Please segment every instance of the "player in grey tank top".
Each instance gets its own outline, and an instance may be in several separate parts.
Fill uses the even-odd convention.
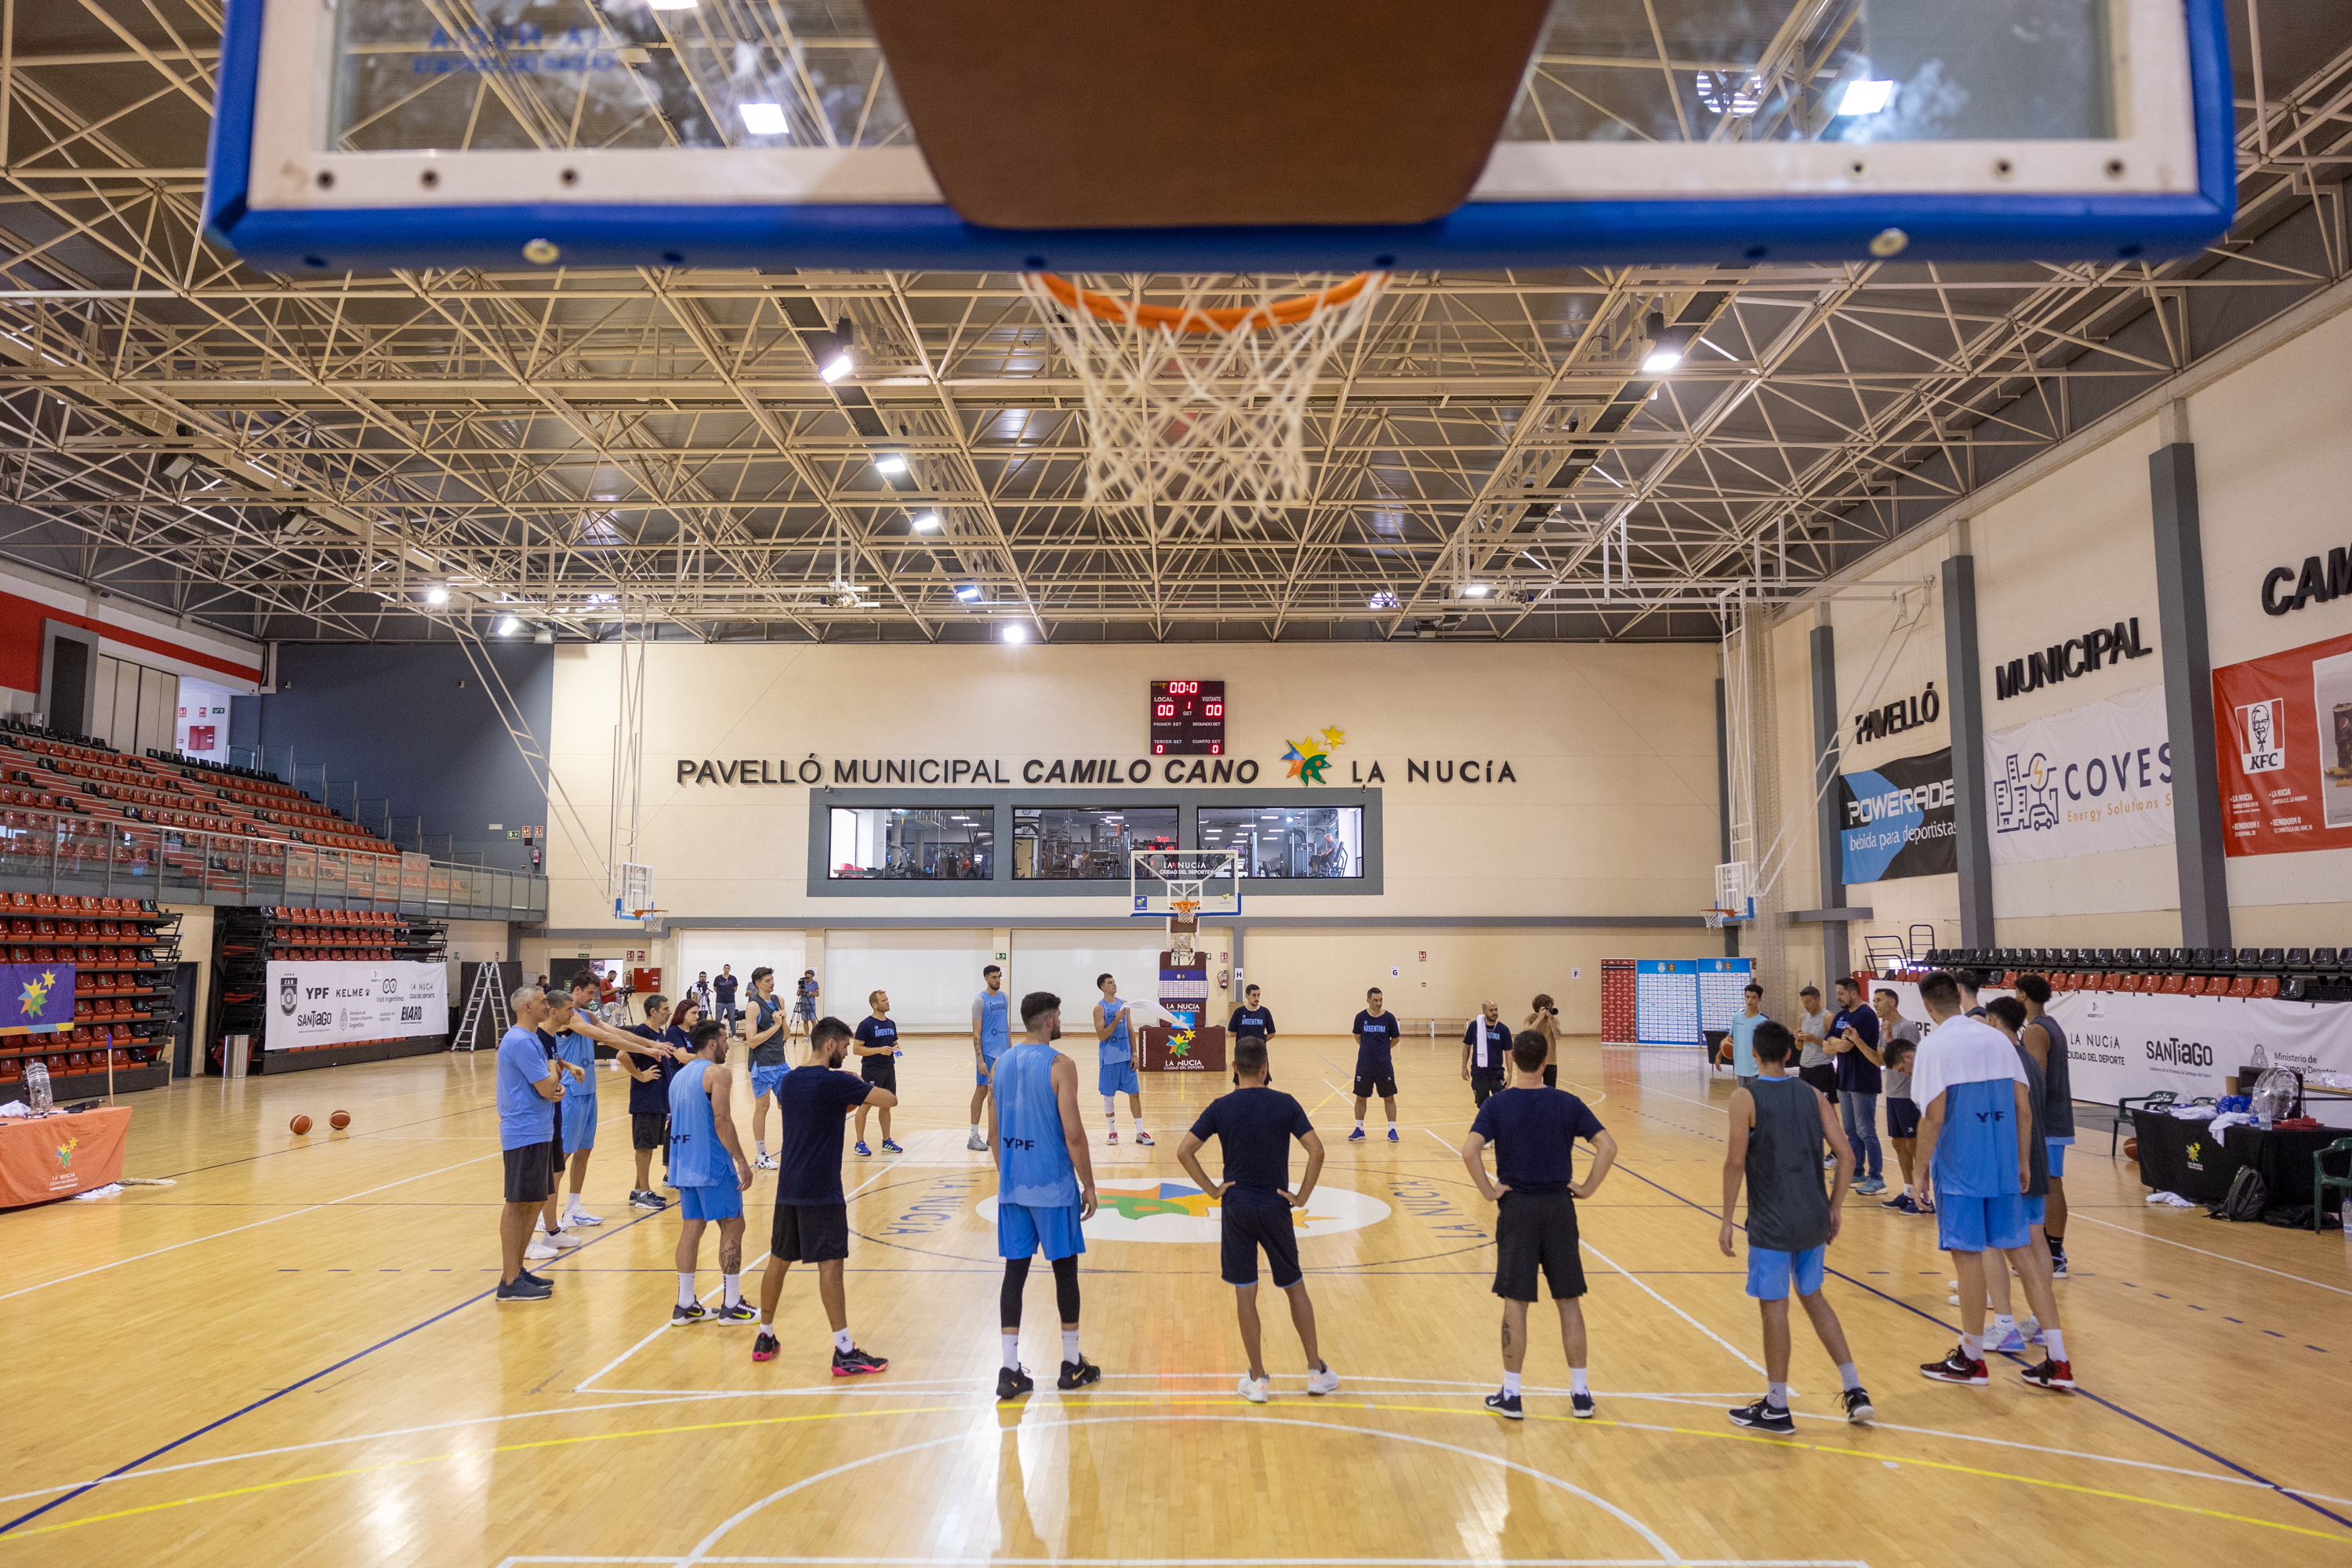
[[[2029,973],[2019,978],[2018,994],[2026,1006],[2029,1022],[2020,1039],[2026,1054],[2032,1057],[2037,1043],[2043,1047],[2041,1130],[2048,1172],[2044,1224],[2054,1279],[2066,1279],[2070,1273],[2063,1239],[2069,1215],[2063,1176],[2065,1153],[2076,1136],[2067,1037],[2062,1025],[2045,1010],[2052,993],[2046,977]]]
[[[1726,1257],[1735,1257],[1735,1211],[1743,1185],[1748,1189],[1748,1294],[1759,1302],[1769,1391],[1753,1404],[1727,1412],[1736,1426],[1785,1436],[1795,1429],[1788,1406],[1790,1342],[1788,1297],[1794,1293],[1841,1374],[1843,1408],[1849,1422],[1865,1422],[1874,1415],[1840,1322],[1822,1292],[1825,1248],[1839,1230],[1841,1207],[1855,1167],[1853,1149],[1822,1092],[1791,1074],[1797,1042],[1786,1026],[1768,1020],[1757,1026],[1752,1042],[1760,1073],[1731,1097],[1719,1247]],[[1837,1176],[1825,1193],[1821,1162],[1825,1142],[1833,1153]]]

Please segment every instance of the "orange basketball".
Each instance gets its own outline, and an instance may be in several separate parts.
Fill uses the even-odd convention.
[[[289,1126],[292,1132],[297,1135],[305,1135],[311,1130],[312,1122],[308,1115],[298,1114],[292,1118]]]
[[[330,1115],[329,1121],[331,1128],[340,1131],[348,1127],[352,1119],[347,1110],[336,1110]]]
[[[2124,1157],[2128,1161],[2137,1162],[2138,1155],[2138,1146],[2137,1137],[2126,1139],[2123,1146]]]

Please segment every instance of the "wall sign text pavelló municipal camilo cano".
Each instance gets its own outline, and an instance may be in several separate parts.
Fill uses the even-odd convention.
[[[1100,757],[1052,759],[823,757],[814,752],[802,758],[677,758],[675,784],[829,787],[851,787],[883,784],[966,785],[1251,784],[1284,782],[1278,773],[1269,775],[1255,758]],[[1510,759],[1477,758],[1406,758],[1408,782],[1452,784],[1516,784],[1518,778]],[[1324,775],[1316,783],[1366,786],[1386,784],[1389,777],[1379,760],[1354,762],[1345,781]]]

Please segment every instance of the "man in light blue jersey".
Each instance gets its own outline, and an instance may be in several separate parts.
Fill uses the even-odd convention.
[[[971,1125],[967,1147],[973,1152],[986,1152],[990,1146],[982,1126],[992,1066],[1011,1042],[1010,999],[1003,988],[1003,970],[992,963],[983,969],[983,989],[976,994],[972,1008],[972,1040],[975,1056],[975,1086],[970,1105]]]
[[[1098,1042],[1099,1059],[1098,1089],[1103,1099],[1108,1131],[1108,1142],[1115,1146],[1118,1142],[1116,1127],[1117,1096],[1123,1091],[1128,1097],[1137,1146],[1151,1147],[1154,1142],[1143,1127],[1140,1117],[1139,1079],[1133,1062],[1135,1042],[1130,1026],[1132,1013],[1129,1004],[1118,995],[1116,977],[1107,972],[1097,978],[1101,999],[1093,1008],[1093,1023]]]
[[[2028,1385],[2067,1391],[2075,1385],[2058,1319],[2048,1256],[2032,1243],[2023,1195],[2030,1181],[2034,1116],[2026,1072],[2010,1038],[1989,1024],[1964,1016],[1962,985],[1951,973],[1937,971],[1921,982],[1921,997],[1935,1025],[1916,1054],[1911,1096],[1923,1109],[1916,1159],[1921,1184],[1937,1208],[1940,1246],[1952,1255],[1957,1273],[1962,1331],[1960,1343],[1940,1362],[1921,1367],[1930,1380],[1980,1386],[1989,1383],[1983,1337],[1987,1289],[1985,1252],[2000,1251],[2016,1267],[2045,1337],[2047,1359],[2021,1374]]]
[[[499,1303],[541,1301],[551,1296],[551,1282],[527,1271],[525,1254],[534,1219],[554,1191],[550,1128],[563,1095],[563,1077],[542,1047],[537,1029],[548,1012],[541,988],[527,984],[515,991],[509,1001],[515,1021],[501,1038],[496,1058],[496,1099],[504,1163],[505,1205],[500,1216],[501,1277],[495,1297]]]
[[[1068,1390],[1092,1384],[1102,1374],[1080,1352],[1077,1258],[1086,1248],[1081,1225],[1097,1212],[1096,1192],[1076,1093],[1076,1065],[1050,1044],[1060,1036],[1060,998],[1037,991],[1022,998],[1024,1037],[1002,1053],[993,1070],[989,1110],[990,1140],[998,1160],[997,1236],[1005,1268],[1000,1296],[1002,1367],[996,1387],[999,1400],[1023,1395],[1034,1388],[1017,1355],[1024,1290],[1034,1254],[1043,1250],[1054,1273],[1064,1342],[1058,1387]]]
[[[733,1120],[730,1074],[724,1066],[730,1031],[713,1019],[694,1024],[689,1037],[691,1055],[670,1081],[670,1174],[681,1195],[679,1208],[684,1220],[677,1247],[677,1300],[670,1323],[674,1328],[711,1321],[731,1324],[757,1322],[760,1313],[742,1300],[740,1277],[744,1214],[741,1195],[753,1181],[751,1168],[741,1150]],[[700,1241],[708,1224],[719,1225],[723,1299],[721,1308],[712,1312],[700,1306],[695,1287]]]

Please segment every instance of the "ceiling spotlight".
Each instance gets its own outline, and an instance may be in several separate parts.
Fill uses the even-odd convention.
[[[1472,584],[1465,586],[1463,591],[1465,596],[1472,598],[1483,598],[1488,595],[1491,590],[1487,584]]]
[[[496,635],[503,637],[511,636],[520,628],[521,624],[518,618],[512,616],[508,616],[500,618],[495,628]]]
[[[785,112],[780,104],[772,102],[755,102],[740,104],[739,110],[746,129],[751,134],[764,136],[788,136],[790,132]]]
[[[914,515],[910,520],[910,527],[917,532],[928,532],[937,530],[940,525],[940,519],[935,511],[924,511]]]
[[[1651,346],[1641,366],[1645,373],[1658,374],[1672,370],[1684,362],[1685,347],[1695,329],[1688,326],[1668,326],[1663,312],[1652,311],[1645,318],[1643,330]]]
[[[695,9],[698,0],[649,0],[649,8],[656,11],[679,11]]]
[[[1003,640],[1009,644],[1021,644],[1026,641],[1027,634],[1026,626],[1018,623],[1011,623],[1004,626],[1002,633]]]
[[[436,584],[428,588],[425,596],[428,604],[438,605],[447,603],[449,596],[448,590],[444,586]]]
[[[1866,79],[1849,82],[1835,111],[1838,117],[1875,115],[1889,108],[1895,95],[1898,83],[1886,79]]]
[[[965,604],[978,603],[982,597],[983,590],[977,584],[964,584],[956,589],[955,595],[958,600]]]
[[[850,352],[845,346],[836,351],[820,365],[818,373],[822,381],[828,384],[835,384],[848,375],[854,368],[854,362]]]
[[[874,466],[877,471],[886,476],[893,476],[907,473],[908,465],[904,454],[890,452],[879,455],[874,460]]]
[[[1679,348],[1662,344],[1655,348],[1644,358],[1641,368],[1646,373],[1656,374],[1672,370],[1682,363],[1684,356]]]

